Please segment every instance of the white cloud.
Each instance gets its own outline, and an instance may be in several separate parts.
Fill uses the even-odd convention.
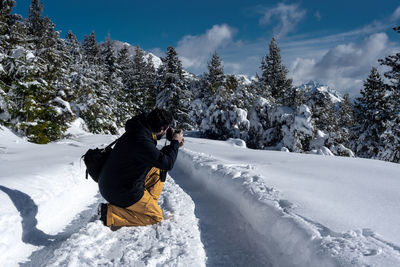
[[[189,35],[185,36],[179,41],[176,49],[184,67],[186,68],[190,68],[192,72],[205,71],[205,67],[213,52],[220,48],[224,47],[232,42],[235,30],[226,24],[220,25],[214,25],[211,29],[207,30],[204,34],[198,35]]]
[[[297,84],[311,80],[318,81],[333,87],[343,93],[348,93],[352,96],[357,95],[362,87],[363,82],[372,67],[378,65],[378,59],[384,57],[390,49],[390,45],[388,37],[385,33],[377,33],[370,36],[358,44],[353,43],[338,45],[328,51],[320,58],[316,59],[302,58],[298,58],[292,63],[290,68],[292,77]]]
[[[384,32],[391,29],[393,22],[388,21],[396,15],[389,15],[386,20],[376,21],[354,30],[328,35],[321,35],[321,33],[311,33],[300,35],[293,35],[279,40],[278,45],[281,49],[283,62],[289,69],[289,75],[294,79],[295,85],[312,80],[326,84],[342,93],[348,92],[353,96],[357,95],[362,87],[363,81],[368,75],[372,66],[379,66],[378,59],[399,51],[399,44],[390,42]],[[200,74],[207,71],[206,65],[213,53],[216,49],[223,62],[225,73],[230,74],[244,74],[250,76],[260,73],[260,61],[268,52],[269,38],[261,38],[254,40],[234,40],[236,30],[225,24],[213,26],[202,34],[185,36],[178,42],[177,51],[185,69],[196,74]],[[161,50],[151,51],[157,55],[163,54]],[[400,12],[396,10],[394,14]]]
[[[279,22],[277,26],[274,29],[274,33],[277,38],[282,37],[286,35],[291,31],[293,31],[298,23],[305,17],[306,11],[299,8],[298,4],[287,5],[283,3],[279,3],[276,7],[266,10],[263,17],[259,20],[260,24],[270,24],[273,20],[273,18],[278,18]]]
[[[393,21],[399,19],[400,17],[400,6],[398,7],[397,8],[392,15],[391,18]]]
[[[241,69],[242,65],[240,63],[230,62],[223,62],[224,68],[226,73],[232,73],[237,74],[241,73]]]

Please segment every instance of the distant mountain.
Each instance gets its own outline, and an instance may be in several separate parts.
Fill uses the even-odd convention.
[[[113,45],[116,52],[119,52],[124,46],[125,44],[128,48],[128,50],[131,57],[132,57],[136,54],[135,53],[136,46],[134,46],[128,43],[114,40],[116,41],[113,41]],[[144,50],[143,50],[146,56],[146,60],[148,60],[150,57],[151,56],[153,64],[156,69],[158,69],[161,64],[162,66],[162,59],[157,56],[149,52],[147,52]]]
[[[307,95],[308,94],[321,94],[329,98],[330,98],[333,103],[339,103],[344,100],[343,99],[343,98],[338,92],[331,88],[326,85],[323,85],[317,82],[314,81],[310,81],[306,83],[299,86],[298,87],[299,89],[305,91]]]

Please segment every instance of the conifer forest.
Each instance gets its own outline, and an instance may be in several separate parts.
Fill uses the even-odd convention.
[[[138,46],[134,47],[108,38],[102,42],[98,41],[94,32],[89,33],[80,42],[71,30],[65,36],[61,36],[51,19],[42,15],[43,6],[39,0],[33,0],[26,18],[12,12],[15,0],[0,0],[0,125],[7,127],[34,143],[44,144],[64,138],[70,123],[77,119],[84,121],[88,131],[94,133],[117,134],[128,119],[142,112],[147,112],[156,107],[166,108],[173,113],[177,128],[199,132],[201,137],[222,140],[233,138],[244,140],[249,148],[368,158],[400,163],[400,51],[379,60],[376,65],[385,66],[386,72],[380,73],[375,66],[365,76],[364,85],[358,97],[351,99],[347,94],[342,96],[326,86],[312,82],[295,87],[282,60],[278,43],[274,37],[266,47],[265,55],[260,55],[260,71],[250,80],[240,75],[232,75],[224,72],[222,60],[216,51],[211,55],[205,73],[197,76],[184,70],[175,47],[167,47],[161,64],[156,65],[153,56]],[[400,27],[393,29],[400,34]]]

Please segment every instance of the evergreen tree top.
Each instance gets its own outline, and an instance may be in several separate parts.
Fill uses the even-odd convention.
[[[380,64],[383,65],[387,66],[391,68],[392,69],[384,73],[384,76],[393,82],[395,87],[400,87],[400,53],[397,53],[393,55],[390,55],[384,58],[379,60]],[[400,26],[396,27],[392,29],[396,31],[400,34]]]
[[[211,60],[208,63],[208,69],[209,73],[218,76],[224,76],[224,71],[223,67],[222,62],[216,51],[215,51],[212,56]]]
[[[384,84],[381,76],[376,67],[373,67],[370,72],[369,76],[367,78],[364,82],[364,86],[367,92],[368,90],[375,91],[384,89]]]
[[[82,43],[82,47],[88,61],[90,63],[98,62],[98,61],[100,58],[100,49],[97,43],[96,37],[94,32],[93,30],[89,36],[85,35],[83,40]]]
[[[281,60],[280,49],[277,44],[276,40],[273,36],[269,45],[269,55],[265,56],[267,57],[265,58],[267,63],[271,61],[275,63],[276,64],[281,64]]]
[[[368,77],[364,82],[364,88],[360,91],[361,97],[356,98],[357,102],[356,104],[361,110],[363,116],[367,117],[369,121],[374,121],[376,116],[374,115],[378,112],[383,111],[387,108],[387,100],[388,100],[386,96],[387,86],[383,81],[381,76],[375,67],[373,67]],[[382,119],[380,116],[378,120]]]
[[[16,18],[21,19],[21,16],[19,15],[11,15],[12,8],[15,7],[16,3],[14,0],[0,0],[0,13],[1,21],[3,21],[3,18],[7,16],[8,17],[12,17]]]
[[[216,51],[214,51],[214,52],[211,59],[208,63],[208,69],[211,73],[212,70],[217,70],[221,73],[225,73],[224,72],[221,60]]]
[[[29,10],[28,17],[29,18],[41,17],[42,15],[43,7],[43,3],[38,0],[32,0]]]
[[[166,57],[162,59],[163,62],[166,66],[166,72],[179,75],[180,79],[182,76],[183,71],[182,67],[182,64],[178,57],[178,55],[174,47],[170,46],[167,49],[167,53]]]
[[[122,67],[123,66],[128,67],[126,66],[130,63],[129,54],[129,50],[127,45],[124,45],[118,53],[117,55],[116,62],[116,63]]]
[[[206,74],[206,78],[211,91],[214,92],[218,89],[219,86],[223,85],[223,84],[225,77],[224,71],[221,60],[216,51],[215,51],[212,56],[211,60],[208,63],[208,73]]]
[[[295,90],[292,84],[292,79],[287,78],[288,70],[282,63],[280,51],[275,38],[272,38],[269,47],[269,52],[262,60],[260,69],[262,70],[262,74],[260,78],[260,82],[265,86],[270,86],[270,92],[263,92],[263,97],[268,98],[269,94],[279,103],[287,105],[292,106],[295,96]]]
[[[29,30],[30,34],[37,36],[39,32],[43,30],[43,20],[42,15],[43,7],[43,3],[39,2],[39,0],[32,0],[32,2],[30,6],[28,16],[26,20],[29,26]]]
[[[15,1],[13,0],[0,0],[0,35],[5,35],[10,33],[10,26],[14,25],[17,21],[21,20],[23,18],[19,15],[15,14],[11,14],[12,8],[15,7]]]
[[[70,30],[69,30],[66,36],[66,43],[70,44],[68,45],[74,45],[72,46],[78,47],[79,45],[79,43],[75,34]]]
[[[142,69],[144,67],[145,63],[145,54],[143,50],[141,49],[139,45],[138,44],[135,48],[135,54],[133,59],[136,69]]]

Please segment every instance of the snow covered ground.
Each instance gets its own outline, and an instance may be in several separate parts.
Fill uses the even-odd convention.
[[[88,148],[108,144],[116,137],[85,134],[76,123],[71,130],[71,138],[46,145],[37,145],[28,143],[4,128],[0,130],[0,249],[0,266],[206,266],[400,266],[400,169],[400,165],[372,160],[321,156],[247,149],[241,140],[216,141],[185,137],[185,146],[180,151],[176,165],[167,180],[159,203],[164,211],[165,220],[159,224],[145,227],[123,228],[114,232],[103,226],[96,218],[97,205],[103,201],[93,181],[84,179],[84,167],[79,158]]]

